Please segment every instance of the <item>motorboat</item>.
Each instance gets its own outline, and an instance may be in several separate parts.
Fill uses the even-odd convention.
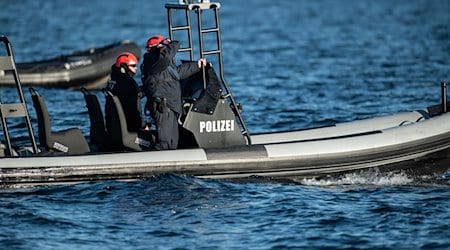
[[[194,86],[184,98],[184,113],[180,120],[181,139],[178,150],[152,151],[153,131],[130,132],[127,128],[123,111],[118,98],[106,90],[102,91],[105,99],[113,104],[113,126],[107,131],[97,96],[86,89],[82,89],[89,113],[90,127],[89,139],[85,138],[78,128],[72,128],[62,131],[52,131],[44,97],[34,88],[29,88],[38,119],[39,145],[35,139],[19,77],[15,77],[20,99],[17,103],[0,104],[4,138],[0,152],[0,187],[13,187],[111,180],[134,180],[167,173],[194,176],[200,178],[235,179],[258,177],[281,179],[318,178],[374,169],[381,171],[405,171],[409,173],[438,174],[447,172],[450,168],[450,114],[448,110],[446,83],[441,82],[441,102],[424,109],[341,123],[330,126],[289,131],[252,134],[248,131],[240,106],[234,98],[223,74],[219,19],[220,4],[203,1],[197,3],[182,1],[167,5],[170,38],[173,39],[174,31],[185,30],[192,42],[191,31],[192,26],[188,17],[186,26],[174,26],[171,20],[173,10],[185,10],[186,15],[196,13],[198,34],[216,33],[217,50],[204,50],[203,39],[199,38],[200,57],[216,56],[219,63],[218,74],[212,64],[190,79],[189,86]],[[23,118],[30,138],[30,146],[16,148],[11,142],[7,122],[8,118]],[[0,58],[1,69],[12,71],[13,76],[18,74],[14,66],[12,50],[8,49],[8,56]],[[214,11],[215,27],[203,30],[201,14],[205,11]],[[190,42],[188,47],[179,49],[193,58],[193,46]],[[6,37],[1,37],[7,49],[11,47]]]
[[[65,55],[61,55],[56,57],[44,60],[30,62],[18,63],[16,65],[17,70],[20,75],[20,79],[23,85],[44,87],[63,88],[78,88],[82,87],[89,88],[100,88],[106,84],[112,65],[115,61],[118,55],[124,51],[128,51],[134,54],[138,58],[142,56],[141,48],[135,43],[129,40],[124,40],[99,47],[91,48]],[[4,71],[0,71],[0,86],[15,86],[15,81],[13,75]]]

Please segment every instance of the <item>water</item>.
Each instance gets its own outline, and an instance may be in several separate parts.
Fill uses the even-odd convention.
[[[374,171],[320,181],[298,180],[286,184],[262,179],[250,179],[238,182],[199,179],[183,176],[165,175],[134,182],[105,182],[53,187],[44,187],[21,190],[1,190],[0,195],[0,249],[7,249],[234,249],[279,249],[318,248],[341,249],[351,248],[374,249],[449,249],[450,193],[450,175],[413,178],[400,174],[382,175]],[[449,80],[450,30],[450,2],[445,0],[381,1],[307,1],[231,0],[222,2],[221,17],[225,75],[235,97],[244,107],[244,117],[252,133],[320,126],[409,110],[420,109],[438,103],[440,98],[439,81]],[[157,33],[167,34],[164,1],[150,1],[138,0],[130,2],[92,0],[75,3],[71,1],[2,1],[0,13],[0,33],[7,35],[13,44],[17,61],[32,61],[124,39],[136,41],[143,46],[148,37]],[[54,130],[77,126],[86,136],[89,132],[88,115],[81,92],[56,89],[38,89],[46,98]],[[0,88],[1,101],[10,98],[13,88]],[[20,136],[24,134],[21,124],[15,124],[11,131]]]
[[[318,248],[341,249],[349,248],[372,249],[448,249],[449,236],[448,225],[450,210],[448,204],[449,184],[411,184],[407,177],[397,176],[389,180],[379,177],[371,180],[341,183],[311,183],[301,185],[297,183],[249,182],[238,183],[226,181],[206,180],[169,175],[164,175],[137,182],[108,182],[70,186],[52,187],[1,193],[0,208],[2,230],[0,234],[0,245],[8,249],[183,249],[279,249]]]

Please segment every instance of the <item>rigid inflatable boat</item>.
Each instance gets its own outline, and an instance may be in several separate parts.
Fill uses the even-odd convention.
[[[382,171],[411,170],[421,173],[436,173],[445,172],[450,165],[450,127],[450,112],[428,119],[424,112],[409,112],[381,118],[376,118],[341,124],[330,127],[290,132],[252,135],[252,145],[233,146],[221,148],[198,148],[171,150],[75,155],[49,155],[22,157],[0,157],[0,184],[6,186],[63,183],[102,180],[126,180],[143,178],[159,174],[170,173],[207,178],[242,178],[260,176],[285,179],[320,177],[362,170],[376,167]]]
[[[0,66],[14,75],[20,100],[16,103],[0,104],[4,140],[0,152],[0,187],[9,187],[71,183],[106,180],[133,180],[166,173],[195,176],[201,178],[244,178],[257,176],[279,179],[317,178],[376,168],[381,171],[405,171],[409,173],[444,173],[450,168],[450,116],[445,81],[441,85],[441,103],[420,110],[338,124],[331,126],[293,131],[255,134],[250,134],[241,113],[240,105],[236,103],[230,89],[223,76],[222,56],[218,10],[221,4],[203,2],[167,4],[170,38],[173,39],[173,31],[186,30],[192,42],[190,18],[185,26],[172,26],[172,10],[185,10],[187,16],[192,12],[198,16],[198,35],[212,32],[217,35],[217,50],[205,51],[200,37],[199,44],[200,57],[213,56],[218,58],[218,75],[211,65],[182,83],[184,93],[184,113],[180,118],[180,141],[178,150],[153,151],[154,131],[129,132],[126,126],[124,113],[117,97],[104,89],[104,98],[110,103],[112,123],[109,129],[105,129],[104,115],[97,96],[86,89],[82,89],[89,114],[90,126],[89,141],[85,138],[79,129],[73,128],[62,131],[52,131],[44,97],[35,88],[29,88],[38,120],[39,146],[35,139],[18,75],[15,69],[9,42],[6,37],[1,37],[8,50],[8,57],[0,57]],[[30,146],[19,147],[12,145],[7,122],[11,118],[22,118],[28,131]],[[202,11],[215,11],[215,28],[202,29]],[[188,52],[193,59],[193,47],[191,42],[187,48],[181,48],[180,52]]]
[[[89,88],[98,88],[106,84],[112,65],[115,61],[118,55],[124,51],[128,51],[134,54],[139,58],[141,55],[141,48],[131,41],[125,40],[101,47],[88,49],[67,55],[58,56],[50,59],[39,61],[23,63],[17,63],[16,67],[21,79],[23,85],[27,85],[64,88],[78,88],[82,86]],[[15,86],[15,80],[11,74],[7,74],[3,71],[0,71],[0,85]]]

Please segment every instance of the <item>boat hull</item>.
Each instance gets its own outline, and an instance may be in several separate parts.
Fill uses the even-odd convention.
[[[96,154],[73,156],[40,156],[0,159],[0,186],[19,186],[68,183],[105,180],[133,180],[166,173],[194,176],[201,178],[234,179],[258,176],[281,179],[317,178],[376,168],[382,171],[407,170],[413,173],[443,173],[449,169],[450,147],[450,113],[437,117],[417,122],[363,133],[343,134],[336,129],[338,135],[331,135],[327,137],[307,138],[312,134],[312,130],[288,132],[298,135],[289,141],[273,142],[216,149],[190,149],[159,151]],[[267,140],[268,133],[254,136],[256,142]],[[270,138],[277,138],[277,133],[271,133]],[[356,121],[354,127],[362,127]],[[330,130],[330,128],[319,128],[323,131]]]
[[[133,53],[139,58],[142,54],[141,50],[137,44],[126,40],[98,48],[93,48],[67,55],[60,56],[50,59],[41,61],[16,64],[22,85],[46,87],[73,88],[81,87],[90,88],[99,88],[105,85],[111,70],[111,66],[115,61],[118,55],[126,51]],[[0,86],[15,86],[15,81],[12,75],[0,72]]]
[[[447,147],[430,150],[392,157],[372,158],[361,157],[357,160],[350,160],[347,156],[320,158],[300,158],[290,157],[271,159],[273,158],[256,158],[252,159],[246,158],[230,160],[203,160],[184,162],[169,161],[165,162],[150,162],[118,163],[110,162],[95,164],[82,165],[75,163],[71,165],[11,168],[1,170],[1,187],[13,187],[72,183],[111,180],[134,180],[167,173],[193,176],[201,178],[228,179],[239,179],[251,177],[266,177],[278,179],[320,178],[376,168],[382,172],[403,170],[415,174],[440,174],[446,172],[450,163],[448,159],[450,152]],[[147,153],[137,153],[148,156]],[[124,156],[127,158],[132,156]],[[28,159],[33,161],[36,159]]]

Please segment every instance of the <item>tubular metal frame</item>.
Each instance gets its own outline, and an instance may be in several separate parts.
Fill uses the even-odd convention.
[[[192,3],[188,4],[167,4],[165,5],[168,15],[168,26],[170,39],[173,39],[174,35],[174,31],[186,30],[188,34],[188,47],[180,48],[178,52],[189,52],[190,60],[194,61],[194,51],[192,35],[192,25],[190,16],[190,12],[193,11],[197,14],[198,38],[199,42],[198,46],[200,58],[205,58],[205,56],[216,55],[218,58],[220,79],[223,87],[226,92],[223,96],[229,100],[233,112],[236,116],[240,125],[242,134],[246,137],[248,144],[251,144],[250,134],[248,130],[239,108],[233,96],[230,88],[224,77],[222,47],[219,14],[220,3]],[[213,28],[203,29],[202,11],[213,10],[214,12],[215,25]],[[217,48],[213,50],[205,51],[203,37],[206,33],[216,33]],[[178,26],[173,26],[173,10],[184,10],[185,13],[186,25]],[[204,67],[202,70],[203,76],[204,88],[206,88],[205,73]]]

